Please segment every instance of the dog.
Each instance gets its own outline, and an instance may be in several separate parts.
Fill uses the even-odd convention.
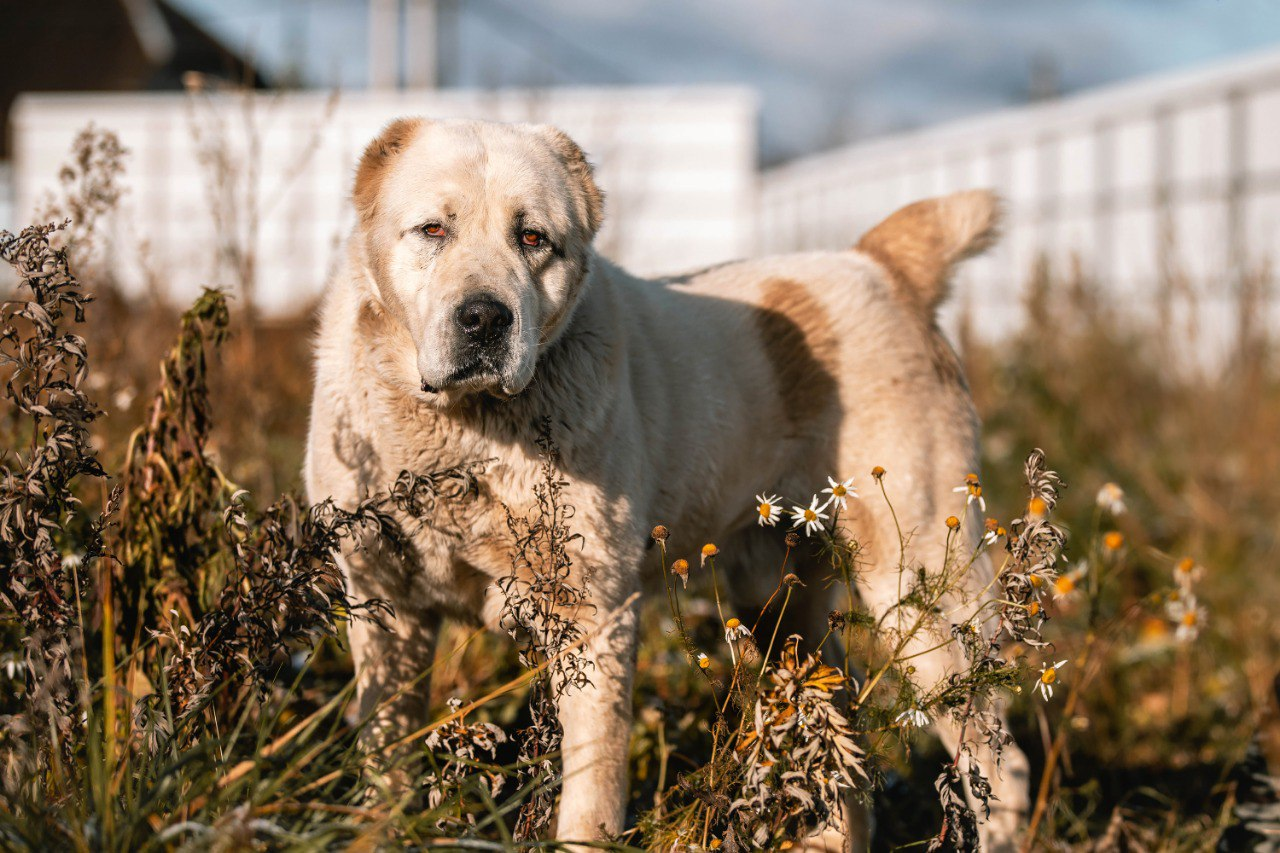
[[[407,118],[390,123],[362,154],[354,177],[355,226],[320,310],[305,478],[310,498],[350,506],[390,486],[402,471],[423,473],[487,459],[472,496],[412,533],[407,552],[377,545],[345,553],[343,566],[353,597],[386,599],[396,610],[388,630],[358,622],[349,628],[361,709],[373,718],[371,737],[390,740],[422,727],[428,711],[427,671],[443,617],[495,626],[503,609],[497,580],[513,570],[506,508],[527,506],[540,477],[539,430],[550,417],[581,549],[574,548],[573,571],[590,592],[583,616],[590,684],[559,698],[564,777],[556,837],[582,842],[623,829],[638,618],[637,592],[655,565],[650,535],[655,521],[670,525],[669,551],[694,555],[704,541],[719,544],[718,568],[738,613],[760,608],[775,587],[785,548],[783,531],[758,525],[754,493],[807,496],[828,477],[862,476],[882,465],[897,520],[883,500],[851,500],[840,531],[860,544],[868,570],[859,582],[862,601],[878,617],[897,604],[901,530],[912,538],[913,559],[936,569],[944,560],[947,515],[966,517],[961,533],[973,545],[982,520],[963,511],[952,489],[978,468],[978,421],[958,360],[934,321],[954,266],[995,239],[999,204],[990,192],[970,191],[909,205],[874,227],[851,249],[746,260],[657,281],[635,278],[592,250],[605,208],[585,154],[568,136],[553,127]],[[989,752],[977,751],[995,793],[985,838],[995,846],[1010,846],[1027,803],[1027,758],[1011,745],[997,774]],[[830,608],[816,555],[800,554],[791,565],[809,583],[789,610],[787,630],[821,638]],[[957,648],[927,634],[911,648],[919,682],[930,686],[964,667]],[[953,754],[962,733],[940,714],[934,729]],[[980,558],[970,574],[974,596],[989,584],[992,565]],[[845,845],[858,844],[857,818],[846,816]]]

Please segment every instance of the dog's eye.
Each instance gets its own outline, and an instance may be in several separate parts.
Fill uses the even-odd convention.
[[[445,237],[447,232],[444,226],[438,223],[429,223],[421,227],[422,233],[428,237],[437,238]]]
[[[520,244],[526,247],[533,248],[541,247],[546,239],[540,233],[532,230],[523,230],[520,236]]]

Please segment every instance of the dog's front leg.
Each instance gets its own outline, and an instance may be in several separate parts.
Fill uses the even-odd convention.
[[[381,618],[382,625],[358,619],[350,623],[348,633],[357,682],[358,707],[365,727],[361,734],[362,745],[370,752],[369,770],[377,772],[394,797],[412,792],[418,773],[412,762],[422,739],[401,744],[397,742],[424,726],[428,720],[430,692],[429,676],[441,623],[441,615],[404,594],[404,586],[384,582],[392,575],[394,563],[378,553],[353,555],[345,560],[348,586],[356,602],[377,598],[387,601],[394,609],[394,614]]]
[[[562,841],[591,841],[622,830],[628,784],[629,741],[632,715],[632,691],[637,641],[638,603],[634,596],[618,601],[611,609],[597,602],[596,616],[589,622],[590,638],[583,651],[591,666],[585,671],[591,683],[581,688],[569,688],[559,699],[558,710],[563,732],[562,747],[564,778],[556,837]]]

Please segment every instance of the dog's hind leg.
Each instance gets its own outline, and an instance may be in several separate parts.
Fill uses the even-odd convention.
[[[984,850],[1003,851],[1013,850],[1028,807],[1029,764],[1025,755],[1011,739],[1000,750],[999,757],[973,723],[959,723],[947,712],[940,710],[933,714],[933,728],[949,755],[960,758],[959,769],[965,781],[966,801],[978,818],[980,839]],[[950,623],[966,621],[978,608],[979,599],[975,596],[968,605],[958,606],[953,598],[944,599],[938,619],[924,620],[898,653],[901,660],[909,660],[914,672],[911,677],[923,692],[929,692],[955,674],[966,672],[968,668],[960,645],[949,636]],[[940,549],[916,548],[903,572],[903,585],[899,588],[895,565],[900,557],[878,553],[860,590],[871,614],[891,637],[898,631],[909,632],[918,619],[918,611],[900,605],[903,596],[909,595],[910,577],[916,565],[932,568],[945,562]],[[991,786],[990,817],[984,820],[983,806],[968,787],[969,761],[975,761]],[[1004,732],[1008,730],[1002,702],[997,697],[974,709],[979,713],[992,715]],[[974,578],[979,580],[991,577],[984,557],[973,563]],[[923,555],[924,562],[914,562]]]

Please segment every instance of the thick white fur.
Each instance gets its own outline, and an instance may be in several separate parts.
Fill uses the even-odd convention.
[[[478,496],[441,508],[426,526],[408,524],[413,548],[402,558],[383,548],[348,556],[345,565],[353,595],[388,598],[397,609],[392,632],[354,625],[351,636],[364,709],[381,708],[374,736],[402,735],[425,722],[428,690],[420,675],[430,664],[441,617],[493,622],[502,604],[492,582],[512,569],[504,505],[523,511],[539,476],[535,439],[541,417],[550,416],[583,549],[574,556],[596,610],[582,614],[591,632],[592,685],[562,698],[565,776],[557,838],[580,841],[622,828],[637,623],[633,594],[658,566],[647,549],[653,523],[670,525],[672,552],[692,556],[704,541],[720,544],[722,576],[739,607],[759,606],[778,579],[783,531],[756,528],[752,495],[762,491],[802,498],[829,476],[858,476],[864,496],[845,518],[846,533],[862,543],[869,567],[860,594],[878,614],[896,602],[899,538],[884,502],[873,496],[868,471],[882,465],[901,528],[913,534],[911,559],[935,567],[941,564],[946,515],[963,513],[952,488],[977,467],[977,419],[954,356],[933,325],[930,284],[893,269],[895,244],[911,235],[886,233],[865,251],[810,253],[738,262],[667,281],[645,281],[629,275],[590,250],[599,199],[581,156],[551,129],[470,122],[426,122],[398,128],[392,141],[366,155],[356,192],[361,218],[323,304],[316,350],[316,385],[306,464],[309,496],[349,505],[391,483],[403,469],[423,473],[487,458]],[[502,370],[430,393],[451,371],[455,339],[449,312],[479,287],[515,307],[514,346]],[[995,225],[994,199],[985,193],[936,201],[940,277]],[[1026,800],[1026,759],[1011,746],[999,776],[987,765],[999,802],[988,832],[996,846],[1010,845]],[[822,636],[828,609],[822,579],[813,576],[793,626],[810,637]],[[513,215],[536,223],[558,252],[533,258],[515,243]],[[929,686],[962,665],[954,650],[940,649],[915,660],[920,681]],[[439,216],[450,222],[446,243],[425,241],[417,227]],[[944,719],[936,727],[948,749],[955,749],[958,732]],[[970,589],[984,588],[992,567],[979,560]],[[970,537],[981,522],[971,515],[963,528]],[[803,555],[797,571],[819,572]]]

